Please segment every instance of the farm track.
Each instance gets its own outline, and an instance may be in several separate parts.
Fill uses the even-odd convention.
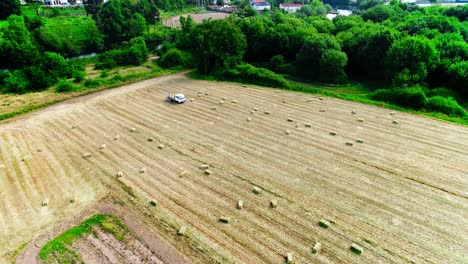
[[[169,76],[142,82],[62,104],[0,126],[0,163],[6,166],[0,169],[0,256],[33,238],[34,234],[95,202],[111,189],[127,186],[146,201],[155,200],[161,213],[188,227],[189,233],[211,250],[220,253],[228,263],[281,263],[286,252],[292,252],[297,263],[446,263],[468,263],[468,132],[466,127],[399,112],[393,117],[387,109],[334,99],[261,88],[242,87],[237,84],[191,80],[183,76]],[[184,93],[195,101],[173,106],[163,101],[169,90]],[[363,246],[364,253],[358,257],[348,249],[353,242]],[[316,240],[323,244],[319,255],[310,254],[310,250]],[[330,220],[333,224],[328,230],[317,226],[320,219]],[[204,175],[201,164],[210,164],[213,175]],[[259,196],[252,193],[253,184],[265,190]],[[222,215],[232,219],[228,225],[217,222]],[[243,210],[234,209],[238,199],[246,202]],[[276,198],[280,205],[276,208],[269,208],[269,201]],[[114,178],[118,170],[125,174],[121,179]],[[43,200],[49,200],[49,206],[40,206]],[[364,139],[364,144],[356,143],[358,138]],[[84,153],[92,153],[91,157],[83,158]],[[345,142],[354,142],[354,146],[347,146]],[[395,118],[400,124],[391,124]],[[138,172],[144,166],[146,173]]]

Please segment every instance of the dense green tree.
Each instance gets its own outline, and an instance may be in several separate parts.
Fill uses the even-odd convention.
[[[309,3],[311,4],[304,5],[298,10],[296,14],[300,17],[317,16],[325,16],[328,12],[332,10],[332,7],[329,5],[324,5],[322,1],[318,0],[313,0]]]
[[[398,37],[399,33],[384,26],[369,23],[364,26],[354,27],[342,32],[337,35],[338,40],[342,43],[343,51],[347,54],[349,61],[346,69],[348,73],[367,79],[376,80],[384,80],[385,74],[385,58],[389,48]]]
[[[206,20],[201,24],[197,25],[192,32],[192,38],[194,41],[193,53],[198,63],[198,70],[203,73],[208,73],[221,68],[229,68],[241,62],[244,54],[245,53],[246,43],[245,37],[237,26],[232,21],[226,20]]]
[[[347,62],[347,57],[345,53],[341,52],[341,48],[338,42],[333,36],[326,34],[313,34],[305,39],[305,41],[301,49],[297,55],[298,72],[305,77],[314,80],[339,83],[345,81],[346,76],[344,72],[344,68]]]
[[[394,41],[387,54],[388,73],[393,80],[395,84],[400,86],[416,84],[425,82],[428,72],[435,68],[439,61],[439,54],[435,48],[435,44],[428,39],[423,37],[413,36],[415,37],[407,37]]]
[[[87,14],[92,16],[95,21],[97,21],[97,18],[100,12],[101,5],[103,4],[103,0],[83,0],[83,4],[85,8]]]
[[[4,20],[9,16],[13,14],[18,15],[20,14],[20,1],[18,0],[0,0],[0,20]]]
[[[106,43],[109,45],[120,43],[142,35],[146,30],[147,26],[146,21],[139,13],[135,12],[136,7],[131,0],[112,0],[102,5],[101,11],[98,15],[98,26],[100,30],[105,36]]]
[[[385,5],[381,4],[370,8],[363,12],[361,16],[365,20],[371,20],[374,22],[381,22],[395,15],[396,13],[392,6]]]
[[[0,41],[0,67],[5,68],[14,68],[18,69],[30,64],[34,64],[38,59],[40,54],[38,45],[27,28],[24,21],[23,17],[15,15],[8,16],[8,26],[3,31],[3,35]]]
[[[357,2],[359,7],[361,10],[365,10],[371,8],[375,6],[384,4],[384,1],[382,0],[358,0]]]

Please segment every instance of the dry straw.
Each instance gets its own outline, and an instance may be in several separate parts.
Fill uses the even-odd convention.
[[[187,226],[181,226],[177,233],[179,236],[183,236],[185,233],[187,228],[185,227]]]
[[[252,193],[259,194],[263,191],[262,190],[260,187],[256,186],[254,186],[252,190],[254,192]]]
[[[319,252],[321,248],[321,244],[320,242],[316,242],[314,246],[312,248],[312,253],[314,254],[318,254],[318,252]]]
[[[327,228],[332,224],[328,221],[323,219],[322,218],[319,222],[319,226],[326,229]]]
[[[359,255],[363,252],[363,248],[359,245],[354,243],[350,246],[351,251],[358,255]]]
[[[219,221],[223,223],[229,223],[230,222],[230,218],[225,216],[223,216],[219,218]]]

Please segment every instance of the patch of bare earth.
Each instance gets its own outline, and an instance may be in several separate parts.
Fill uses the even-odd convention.
[[[123,198],[129,207],[141,212],[136,219],[143,221],[149,230],[168,241],[192,263],[220,262],[227,263],[281,263],[287,253],[292,253],[295,263],[468,263],[468,227],[468,127],[401,112],[393,114],[387,109],[347,101],[229,83],[197,81],[181,76],[170,76],[137,83],[91,96],[81,97],[0,126],[0,163],[5,165],[0,172],[0,255],[13,250],[45,230],[82,210],[110,191]],[[185,93],[189,100],[182,106],[165,102],[168,91]],[[359,244],[363,250],[360,256],[350,250],[351,244]],[[318,254],[312,254],[311,249],[318,240],[322,245]],[[328,229],[321,228],[318,223],[323,218],[331,223]],[[177,230],[186,225],[186,236],[177,236]],[[253,185],[264,190],[259,194],[252,193]],[[245,201],[243,209],[235,209],[239,200]],[[220,222],[220,217],[229,217],[229,223]],[[276,200],[277,208],[270,207],[271,200]],[[155,201],[158,206],[150,207],[148,201]],[[210,172],[200,168],[208,163]],[[48,206],[40,206],[47,197]],[[116,177],[118,171],[122,172],[122,177]],[[68,201],[73,195],[74,203]]]
[[[197,23],[201,23],[204,21],[202,20],[211,19],[216,20],[220,19],[224,19],[230,15],[229,13],[211,12],[210,13],[194,14],[189,14],[181,15],[165,19],[161,22],[166,26],[174,28],[180,28],[181,24],[180,23],[180,17],[184,17],[186,18],[189,16],[191,16],[194,22]]]

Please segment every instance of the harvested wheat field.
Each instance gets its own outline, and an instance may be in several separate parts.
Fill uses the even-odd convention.
[[[168,232],[158,234],[192,263],[284,263],[289,256],[294,263],[468,263],[468,131],[467,127],[400,112],[392,113],[387,109],[330,98],[222,82],[197,81],[178,74],[145,81],[108,91],[75,99],[0,125],[0,187],[0,255],[6,255],[54,226],[103,200],[111,193],[125,200],[126,206],[147,212],[139,214],[150,230],[159,230],[158,224]],[[187,103],[180,105],[170,104],[164,101],[168,91],[186,93]],[[184,235],[176,234],[185,225]]]

